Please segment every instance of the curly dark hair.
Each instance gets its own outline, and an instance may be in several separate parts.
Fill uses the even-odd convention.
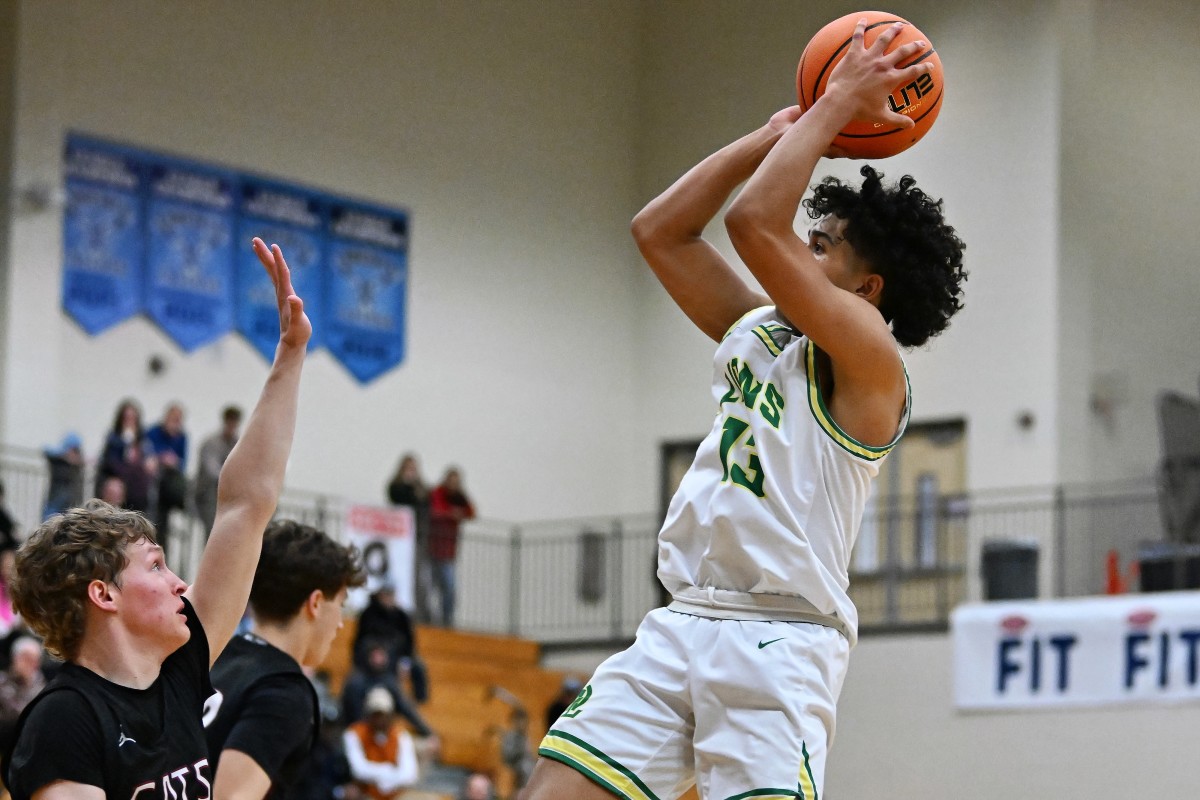
[[[934,200],[917,187],[914,177],[905,174],[894,186],[884,186],[882,174],[865,165],[860,172],[864,179],[860,189],[829,176],[814,187],[814,195],[802,202],[809,216],[815,220],[830,214],[846,220],[845,238],[884,280],[880,309],[898,343],[905,347],[920,346],[947,328],[950,318],[963,307],[961,283],[968,277],[961,260],[965,245],[944,219],[941,200]]]
[[[286,622],[294,618],[312,592],[319,589],[326,598],[333,598],[342,588],[362,586],[366,579],[357,548],[342,545],[314,527],[290,520],[277,520],[269,525],[264,535],[263,544],[250,595],[250,604],[257,618],[265,621]]]
[[[154,527],[141,513],[117,508],[95,498],[82,506],[51,516],[36,529],[16,552],[15,575],[9,588],[14,608],[44,641],[47,650],[66,661],[77,658],[84,637],[87,615],[87,588],[93,579],[120,584],[120,575],[128,563],[125,548],[143,539],[157,545]]]

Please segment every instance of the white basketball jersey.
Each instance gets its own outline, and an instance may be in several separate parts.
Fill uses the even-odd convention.
[[[752,310],[729,330],[715,352],[714,396],[721,410],[672,500],[659,539],[659,578],[675,599],[673,607],[707,616],[744,619],[809,620],[839,628],[854,643],[858,614],[847,593],[850,557],[872,484],[883,460],[902,435],[910,414],[908,398],[894,441],[883,447],[864,446],[843,432],[827,412],[818,379],[815,345],[785,325],[773,306]]]

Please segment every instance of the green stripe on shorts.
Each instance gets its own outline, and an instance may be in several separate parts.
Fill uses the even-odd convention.
[[[799,791],[775,788],[763,788],[749,791],[726,798],[726,800],[743,800],[746,798],[757,798],[760,800],[795,800],[799,795]]]
[[[627,768],[594,747],[572,735],[552,729],[542,741],[538,751],[541,756],[553,759],[573,768],[610,791],[629,800],[658,800],[655,794],[635,775]]]

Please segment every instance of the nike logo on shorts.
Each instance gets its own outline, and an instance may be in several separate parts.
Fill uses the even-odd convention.
[[[781,637],[776,639],[764,642],[760,640],[758,644],[758,649],[762,649],[769,645],[781,640],[786,637]]]

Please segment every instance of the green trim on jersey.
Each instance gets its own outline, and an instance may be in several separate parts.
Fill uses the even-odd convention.
[[[783,351],[775,342],[767,325],[761,325],[752,329],[752,333],[765,345],[768,351],[773,357],[778,357]]]
[[[806,361],[809,407],[818,423],[831,439],[849,453],[869,461],[876,461],[887,455],[899,441],[905,426],[901,425],[896,437],[887,445],[880,447],[875,447],[863,444],[844,432],[837,424],[827,410],[820,387],[816,362],[816,345],[809,340],[806,347]],[[903,421],[907,420],[911,399],[911,389],[905,367],[906,389],[906,401]]]
[[[555,760],[575,769],[607,790],[627,800],[658,800],[655,794],[631,771],[599,750],[574,736],[558,730],[550,730],[541,742],[538,752],[540,756]]]

